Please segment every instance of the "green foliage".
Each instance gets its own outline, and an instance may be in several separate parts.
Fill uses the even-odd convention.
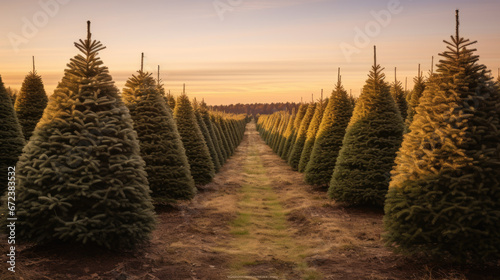
[[[284,159],[286,153],[288,141],[292,137],[293,131],[293,125],[296,117],[295,110],[292,110],[292,114],[288,116],[287,125],[285,129],[281,140],[280,141],[278,150],[277,154],[283,159]]]
[[[318,130],[321,123],[324,111],[328,103],[328,99],[324,100],[321,100],[317,103],[315,111],[307,132],[306,138],[303,150],[301,155],[299,164],[298,169],[299,172],[304,172],[309,161],[311,156],[312,151]]]
[[[7,190],[8,184],[8,178],[13,176],[7,176],[8,168],[9,167],[15,167],[22,150],[25,143],[21,127],[19,123],[10,97],[5,88],[0,75],[0,155],[0,169],[4,173],[0,177],[0,196]]]
[[[198,103],[195,98],[192,103],[193,105],[194,110],[196,119],[208,148],[214,167],[215,172],[217,172],[221,169],[221,164],[218,157],[213,140],[212,141],[212,136],[202,116],[201,109],[199,103]]]
[[[62,79],[49,101],[46,109],[29,142],[24,149],[16,168],[17,182],[16,206],[18,219],[16,237],[21,240],[43,243],[58,241],[73,243],[92,243],[114,249],[133,247],[140,242],[147,240],[155,224],[155,219],[147,179],[136,133],[133,129],[133,122],[107,69],[98,56],[98,52],[106,48],[99,42],[92,39],[89,31],[86,39],[74,44],[83,53],[77,55],[68,63]]]
[[[14,107],[20,122],[26,140],[29,140],[36,125],[42,116],[44,110],[47,105],[48,99],[46,94],[44,88],[41,76],[35,72],[31,72],[25,77],[20,91],[16,98]]]
[[[214,126],[217,137],[219,140],[222,154],[224,158],[224,163],[230,156],[229,145],[225,135],[222,129],[220,118],[215,115],[211,115],[211,120]]]
[[[398,109],[391,95],[389,86],[384,80],[384,75],[380,66],[375,64],[372,68],[361,95],[358,100],[344,137],[343,144],[337,159],[328,193],[331,198],[353,205],[366,205],[383,206],[390,178],[389,173],[393,166],[396,153],[401,143],[403,130],[403,123]]]
[[[307,136],[308,128],[311,121],[313,117],[315,112],[316,104],[312,103],[307,105],[307,109],[305,114],[298,129],[296,139],[288,160],[288,164],[291,166],[293,170],[298,170],[298,167]]]
[[[409,96],[408,105],[407,117],[405,121],[405,133],[409,133],[409,128],[413,120],[416,113],[416,109],[419,104],[419,100],[423,93],[426,87],[426,83],[423,76],[419,72],[418,76],[413,79],[414,81],[414,87],[412,91]]]
[[[341,148],[346,129],[352,114],[353,109],[352,104],[352,100],[344,89],[340,80],[339,80],[331,96],[323,114],[323,116],[311,154],[311,157],[305,169],[305,181],[309,184],[323,186],[328,185],[331,179],[339,151]]]
[[[191,103],[187,95],[183,93],[177,99],[174,114],[180,136],[183,143],[191,170],[191,174],[197,186],[210,183],[215,175],[215,169],[206,143],[198,123]]]
[[[195,195],[196,191],[184,147],[177,129],[171,110],[165,102],[151,74],[140,71],[127,80],[122,94],[134,122],[134,128],[137,132],[139,140],[141,155],[146,163],[145,169],[148,175],[149,184],[154,200],[158,202],[172,202],[176,200],[185,200],[190,199]]]
[[[199,105],[198,110],[207,128],[209,133],[212,140],[216,155],[212,158],[216,158],[216,159],[219,163],[219,169],[225,162],[225,160],[221,149],[222,143],[220,136],[216,129],[215,125],[211,120],[210,114],[208,110],[207,104],[202,100]]]
[[[288,138],[284,148],[282,158],[288,161],[289,158],[295,144],[295,143],[297,136],[298,131],[299,131],[302,120],[306,113],[308,106],[307,104],[301,104],[299,107],[297,114],[294,120],[293,125],[291,129],[291,134],[289,138]]]
[[[430,79],[416,109],[416,114],[396,159],[397,165],[394,169],[386,202],[384,222],[387,232],[385,238],[388,245],[394,245],[398,250],[411,253],[422,252],[430,255],[462,262],[479,262],[491,259],[496,261],[500,255],[500,136],[500,122],[499,118],[500,96],[484,65],[478,63],[479,58],[470,47],[474,43],[458,35],[458,27],[456,36],[452,36],[450,42],[445,41],[447,50],[440,55],[437,72]]]
[[[165,101],[169,107],[172,111],[175,109],[176,103],[175,97],[169,92],[170,93],[165,94]]]
[[[401,82],[396,80],[395,81],[391,87],[391,94],[394,99],[402,117],[403,121],[406,119],[408,110],[408,105],[406,99],[406,95]]]

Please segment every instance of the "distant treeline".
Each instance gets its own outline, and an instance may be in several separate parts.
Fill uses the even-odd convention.
[[[239,104],[221,105],[211,106],[211,110],[220,111],[228,113],[239,114],[245,114],[255,116],[261,114],[272,114],[272,113],[285,110],[290,111],[294,108],[296,112],[301,103],[288,102],[286,103],[281,102],[279,103],[259,103],[245,104],[237,103]]]

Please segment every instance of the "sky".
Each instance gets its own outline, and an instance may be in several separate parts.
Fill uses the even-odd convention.
[[[99,54],[120,91],[130,76],[140,69],[141,52],[145,52],[144,69],[157,75],[158,64],[165,89],[175,95],[181,94],[184,82],[188,96],[204,99],[209,105],[264,102],[295,102],[318,99],[323,88],[325,96],[330,94],[337,80],[337,68],[341,68],[342,82],[346,90],[358,96],[373,62],[373,46],[377,45],[377,63],[384,67],[387,81],[394,82],[394,68],[397,67],[397,78],[411,90],[419,62],[425,75],[430,71],[432,55],[438,61],[438,54],[446,50],[444,42],[455,32],[455,10],[460,9],[460,35],[479,42],[475,45],[481,63],[487,66],[495,77],[500,66],[500,16],[500,1],[494,0],[358,0],[144,0],[140,1],[122,0],[33,0],[11,1],[1,0],[2,23],[0,27],[0,74],[7,87],[20,89],[24,78],[32,68],[32,56],[36,56],[36,72],[42,76],[47,94],[51,95],[63,75],[67,62],[78,53],[73,43],[86,37],[86,21],[90,19],[92,36],[107,46]]]

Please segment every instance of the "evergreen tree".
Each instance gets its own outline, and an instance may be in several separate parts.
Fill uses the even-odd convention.
[[[215,115],[211,115],[211,119],[213,124],[214,124],[214,128],[216,128],[216,132],[221,142],[221,151],[224,157],[224,163],[230,157],[229,144],[223,131],[219,117]]]
[[[165,94],[165,100],[167,104],[170,108],[172,110],[174,110],[176,105],[176,101],[173,95],[169,92],[170,93]]]
[[[146,240],[154,227],[155,221],[144,164],[140,154],[137,135],[133,128],[133,122],[107,69],[98,56],[98,52],[105,48],[99,41],[91,40],[90,27],[86,39],[74,44],[83,53],[77,55],[68,63],[62,80],[51,97],[47,107],[29,142],[25,148],[16,168],[17,182],[16,204],[19,230],[15,233],[18,238],[42,243],[54,241],[62,241],[80,243],[93,243],[110,248],[132,247],[139,242]]]
[[[158,86],[150,74],[142,70],[127,80],[122,94],[134,122],[134,127],[138,135],[141,155],[146,163],[145,169],[148,175],[148,179],[153,198],[158,202],[172,202],[178,199],[183,200],[191,199],[195,195],[196,190],[184,148],[170,109],[159,92]]]
[[[216,173],[220,170],[221,164],[218,157],[212,137],[205,122],[204,123],[203,115],[202,117],[200,106],[198,102],[195,97],[192,103],[195,114],[196,119],[204,138],[210,153],[211,158],[214,165],[214,169]]]
[[[33,71],[26,76],[24,80],[20,91],[18,95],[14,106],[26,140],[29,140],[36,125],[42,116],[44,110],[47,105],[48,99],[44,89],[44,87],[41,76],[37,74],[33,65]]]
[[[307,132],[306,138],[303,150],[301,155],[299,164],[298,169],[299,172],[305,172],[306,167],[310,159],[310,158],[318,130],[326,107],[328,103],[328,98],[327,100],[319,99],[321,100],[317,103],[315,111]]]
[[[286,151],[288,142],[291,137],[292,137],[293,131],[293,127],[296,116],[295,111],[295,109],[293,109],[291,114],[289,117],[288,123],[284,131],[283,136],[280,142],[279,147],[277,154],[283,159],[285,158]]]
[[[456,35],[451,37],[451,41],[445,41],[447,50],[440,54],[442,58],[437,65],[437,72],[431,77],[416,109],[416,114],[410,126],[410,131],[405,137],[397,157],[386,201],[384,223],[387,230],[386,240],[388,245],[396,245],[398,250],[405,251],[410,253],[421,252],[440,257],[449,257],[455,261],[483,261],[491,258],[496,261],[500,255],[500,145],[499,94],[485,66],[477,62],[479,58],[471,47],[475,43],[463,38],[459,34],[457,10],[457,22]]]
[[[421,73],[420,70],[420,65],[419,63],[418,70],[418,76],[413,79],[414,81],[414,87],[410,95],[410,97],[408,101],[408,110],[407,117],[405,121],[405,133],[409,133],[409,128],[413,120],[416,113],[416,107],[418,106],[420,97],[421,97],[426,87],[426,84],[424,78]]]
[[[393,166],[396,153],[402,141],[403,123],[398,109],[390,93],[390,87],[384,80],[385,76],[382,72],[382,68],[376,64],[376,59],[362,92],[357,102],[343,140],[343,145],[339,153],[334,170],[328,193],[331,198],[353,205],[366,205],[383,206],[390,178],[389,173]]]
[[[13,176],[7,176],[9,171],[17,171],[15,170],[9,170],[9,166],[14,168],[22,151],[25,141],[22,134],[22,130],[16,115],[11,99],[4,86],[1,76],[0,77],[0,155],[0,169],[4,174],[0,178],[0,196],[6,191],[8,187],[15,182],[9,184],[8,178]]]
[[[306,113],[308,106],[307,104],[301,104],[299,107],[297,114],[294,120],[293,125],[291,129],[291,134],[286,143],[284,149],[282,158],[288,161],[289,158],[294,146],[298,131],[299,131],[302,120]]]
[[[315,113],[316,103],[310,103],[307,107],[306,113],[303,118],[297,133],[296,139],[288,160],[288,164],[292,167],[293,170],[298,170],[298,167],[307,136],[308,127]]]
[[[391,94],[394,99],[402,117],[402,118],[404,122],[407,116],[408,106],[406,99],[405,91],[404,90],[401,82],[397,80],[396,75],[396,67],[395,69],[395,80],[391,87]]]
[[[345,132],[353,111],[352,102],[341,83],[340,74],[339,77],[334,91],[333,91],[323,114],[322,120],[319,128],[317,134],[311,154],[311,157],[305,169],[305,182],[312,185],[326,186],[330,182],[338,154],[342,146],[342,142]]]
[[[183,93],[177,97],[174,115],[180,136],[185,148],[192,175],[197,186],[204,185],[210,183],[215,175],[215,169],[206,143],[198,123],[192,106],[188,96],[184,93]]]
[[[221,146],[221,142],[218,136],[215,128],[214,125],[211,120],[210,115],[207,104],[202,100],[199,105],[198,109],[207,128],[213,143],[213,145],[215,149],[216,156],[215,157],[219,163],[220,167],[225,163],[223,154],[222,156]]]

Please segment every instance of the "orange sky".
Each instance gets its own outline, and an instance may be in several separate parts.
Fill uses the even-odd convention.
[[[461,35],[479,42],[476,46],[481,62],[493,70],[495,76],[500,65],[499,1],[429,1],[394,0],[382,1],[291,0],[203,0],[130,1],[26,0],[20,1],[1,2],[2,11],[9,11],[2,19],[0,49],[0,73],[6,86],[20,88],[25,75],[31,70],[31,56],[35,54],[37,71],[43,78],[46,90],[49,96],[61,78],[66,64],[78,52],[72,43],[86,36],[86,20],[91,20],[93,37],[108,47],[100,55],[121,90],[126,79],[140,67],[140,53],[145,51],[145,69],[156,73],[157,64],[162,66],[161,78],[174,95],[180,93],[184,82],[189,96],[205,99],[208,104],[218,104],[291,101],[310,100],[312,92],[318,97],[322,88],[329,94],[336,80],[338,67],[342,67],[342,78],[345,88],[357,96],[365,80],[373,60],[372,45],[377,44],[378,61],[386,70],[387,80],[394,81],[393,68],[398,67],[398,79],[404,81],[407,76],[409,88],[413,85],[412,79],[416,72],[417,64],[421,62],[424,73],[428,73],[431,63],[430,59],[446,49],[442,41],[454,33],[454,9],[461,9]],[[347,56],[345,49],[353,52]]]

